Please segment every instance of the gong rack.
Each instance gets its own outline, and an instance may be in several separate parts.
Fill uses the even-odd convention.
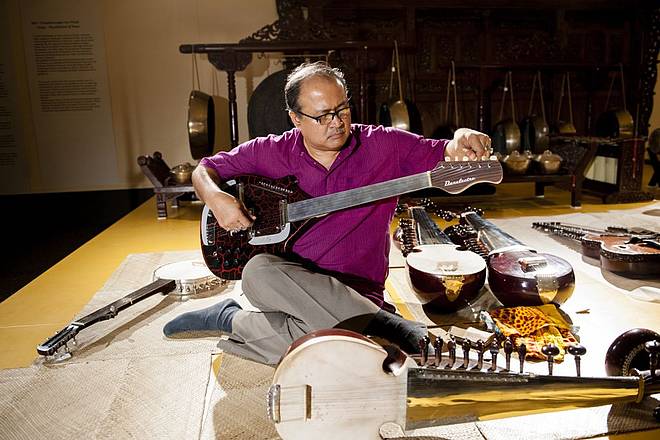
[[[181,54],[206,54],[210,63],[217,69],[227,73],[228,101],[230,124],[230,139],[232,148],[238,145],[238,115],[235,76],[236,72],[244,70],[251,63],[253,54],[280,52],[287,54],[295,53],[300,54],[300,58],[305,58],[304,52],[333,51],[337,52],[350,51],[354,58],[354,63],[358,71],[358,92],[357,121],[365,120],[367,112],[367,70],[370,50],[393,50],[393,43],[378,41],[327,41],[303,40],[299,41],[244,41],[237,43],[183,44],[178,47]],[[403,49],[409,47],[404,44],[398,46]]]

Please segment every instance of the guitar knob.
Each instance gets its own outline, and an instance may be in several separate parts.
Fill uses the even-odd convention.
[[[553,374],[554,357],[558,355],[560,352],[559,348],[555,344],[549,343],[551,344],[544,345],[541,350],[544,355],[546,355],[548,363],[548,373],[551,377]]]
[[[509,338],[508,338],[503,342],[503,347],[505,355],[506,371],[510,371],[511,356],[513,351],[513,344]]]
[[[455,362],[456,358],[456,342],[452,339],[450,339],[447,343],[448,353],[449,357],[449,361],[445,367],[447,369],[451,369],[453,366]]]
[[[464,369],[468,369],[467,368],[469,364],[469,354],[471,347],[471,342],[467,339],[466,339],[462,342],[461,346],[463,351],[463,365],[458,368]]]
[[[441,363],[442,357],[442,350],[444,343],[443,339],[439,337],[438,336],[434,342],[435,358],[435,368],[439,368]]]
[[[581,377],[581,356],[585,355],[587,351],[585,347],[579,344],[575,343],[567,347],[567,352],[574,356],[576,367],[576,371],[577,377]]]
[[[491,366],[488,371],[489,371],[493,372],[497,370],[497,358],[499,351],[499,346],[497,341],[493,341],[493,342],[490,347],[489,351],[491,355],[492,362]]]
[[[478,356],[478,359],[477,364],[473,369],[480,371],[483,367],[484,349],[484,344],[482,340],[478,340],[476,344],[476,348]]]
[[[419,349],[421,353],[421,361],[420,366],[425,366],[426,365],[428,360],[429,346],[430,340],[428,336],[425,336],[419,340],[418,343]]]
[[[520,365],[519,366],[519,371],[521,374],[523,373],[524,365],[525,358],[527,349],[526,350],[526,345],[522,342],[519,346],[518,350],[519,360]]]

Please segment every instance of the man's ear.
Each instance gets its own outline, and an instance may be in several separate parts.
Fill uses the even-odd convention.
[[[300,119],[298,114],[297,114],[293,111],[289,111],[288,113],[291,120],[295,127],[298,127],[301,123],[301,119]]]

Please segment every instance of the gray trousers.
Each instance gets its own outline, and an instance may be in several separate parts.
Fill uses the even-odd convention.
[[[347,328],[357,331],[362,331],[371,317],[380,310],[378,306],[352,289],[331,276],[311,271],[300,264],[269,254],[259,254],[251,259],[244,268],[242,278],[242,286],[243,292],[252,304],[260,310],[259,312],[240,310],[234,315],[232,323],[232,334],[229,341],[221,341],[219,346],[228,352],[240,355],[259,362],[269,364],[276,364],[292,342],[302,336],[316,330],[335,327],[337,324],[348,321],[353,323]]]

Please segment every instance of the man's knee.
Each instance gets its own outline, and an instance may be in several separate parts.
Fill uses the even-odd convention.
[[[277,268],[285,260],[280,257],[270,254],[259,254],[251,258],[244,267],[242,275],[242,287],[244,292],[249,298],[251,293],[263,290],[265,286],[272,285],[273,277],[281,273]]]

